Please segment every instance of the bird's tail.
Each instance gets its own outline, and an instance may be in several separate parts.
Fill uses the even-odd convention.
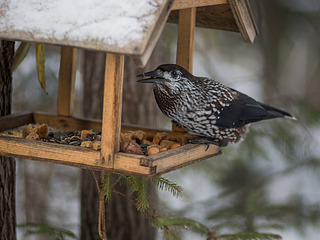
[[[289,113],[284,111],[270,106],[265,104],[261,103],[261,106],[267,110],[272,116],[276,118],[277,117],[283,117],[295,120],[297,120],[296,118]]]

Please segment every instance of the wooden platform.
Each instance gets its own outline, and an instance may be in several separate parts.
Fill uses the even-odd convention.
[[[116,172],[147,177],[151,177],[168,172],[222,153],[219,147],[212,145],[206,150],[207,146],[188,144],[178,148],[150,156],[146,156],[123,153],[119,152],[115,154],[114,167],[110,168],[108,164],[102,160],[100,151],[79,147],[18,138],[5,136],[0,136],[0,155],[29,159],[84,168]],[[97,130],[101,129],[101,121],[58,116],[41,113],[26,113],[22,114],[14,114],[0,118],[0,131],[11,129],[30,123],[47,123],[49,126],[64,130],[73,130],[92,129]],[[161,130],[145,128],[131,125],[131,126],[121,126],[121,131],[136,130],[142,130],[147,133],[147,137],[151,137]],[[177,132],[166,131],[170,135],[180,139],[184,134]]]

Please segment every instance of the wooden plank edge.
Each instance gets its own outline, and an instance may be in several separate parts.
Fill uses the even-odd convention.
[[[52,143],[48,143],[40,141],[18,138],[4,136],[0,136],[0,154],[13,156],[21,158],[35,159],[45,161],[50,161],[54,160],[59,163],[65,165],[90,166],[105,169],[104,164],[99,164],[100,158],[100,152],[85,148]]]
[[[251,12],[249,5],[247,0],[228,0],[229,4],[234,16],[234,18],[242,36],[245,42],[248,42],[253,43],[254,41],[256,36],[258,35],[258,31]]]
[[[30,123],[34,122],[33,113],[29,112],[25,112],[27,113],[16,113],[0,117],[0,132],[6,130],[16,128]]]
[[[61,47],[60,56],[59,79],[58,89],[57,106],[57,115],[66,116],[73,115],[74,109],[74,95],[76,71],[77,53],[77,49],[70,47]]]
[[[198,7],[211,6],[215,5],[226,4],[227,2],[227,0],[175,0],[174,4],[173,5],[172,10],[178,10],[182,9]]]
[[[40,124],[44,123],[48,124],[48,126],[60,129],[67,130],[82,130],[86,129],[101,130],[102,124],[101,120],[92,119],[86,118],[78,118],[70,116],[59,116],[52,114],[45,113],[39,112],[35,112],[34,111],[33,116],[35,123],[40,123]]]
[[[132,55],[134,62],[137,67],[144,67],[147,63],[162,32],[164,28],[166,21],[167,20],[171,10],[174,1],[172,0],[168,0],[159,11],[158,20],[154,26],[153,27],[151,32],[143,44],[143,54],[137,55]]]
[[[149,174],[148,177],[152,177],[160,175],[183,167],[190,165],[221,154],[222,153],[220,148],[214,145],[210,145],[209,149],[206,151],[207,146],[201,145],[188,144],[181,147],[157,154],[149,157],[141,158],[141,164],[148,166],[155,169],[155,174]]]

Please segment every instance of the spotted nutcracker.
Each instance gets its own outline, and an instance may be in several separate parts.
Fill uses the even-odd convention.
[[[213,143],[224,147],[230,143],[236,143],[245,137],[250,123],[273,118],[283,117],[295,119],[292,115],[286,112],[259,102],[248,96],[238,91],[228,87],[212,79],[204,77],[196,77],[180,66],[175,64],[165,64],[159,66],[153,71],[141,74],[137,76],[144,79],[137,81],[143,83],[153,83],[153,89],[156,101],[163,114],[179,124],[183,128],[198,135],[207,137],[207,141],[193,141],[196,143]]]

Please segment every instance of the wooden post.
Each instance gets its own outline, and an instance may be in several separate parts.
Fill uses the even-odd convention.
[[[177,52],[176,61],[178,65],[180,65],[192,73],[193,65],[194,38],[195,27],[196,19],[196,8],[189,8],[187,9],[183,9],[179,10],[179,26],[178,35]]]
[[[77,49],[69,47],[61,47],[61,57],[60,61],[59,80],[58,94],[57,105],[57,114],[61,116],[70,116],[73,114],[74,104],[74,93],[75,81],[76,69]]]
[[[185,68],[191,73],[193,72],[193,63],[194,41],[194,36],[196,20],[196,7],[192,8],[183,9],[179,10],[179,27],[178,34],[177,53],[176,60],[177,64]],[[182,132],[186,131],[175,123],[172,123],[172,131]]]
[[[123,81],[124,63],[124,55],[122,55],[107,53],[106,59],[105,80],[104,90],[103,111],[102,123],[101,150],[101,160],[103,164],[106,164],[106,167],[114,168],[114,157],[115,153],[119,151],[120,145],[121,116],[122,104]]]

